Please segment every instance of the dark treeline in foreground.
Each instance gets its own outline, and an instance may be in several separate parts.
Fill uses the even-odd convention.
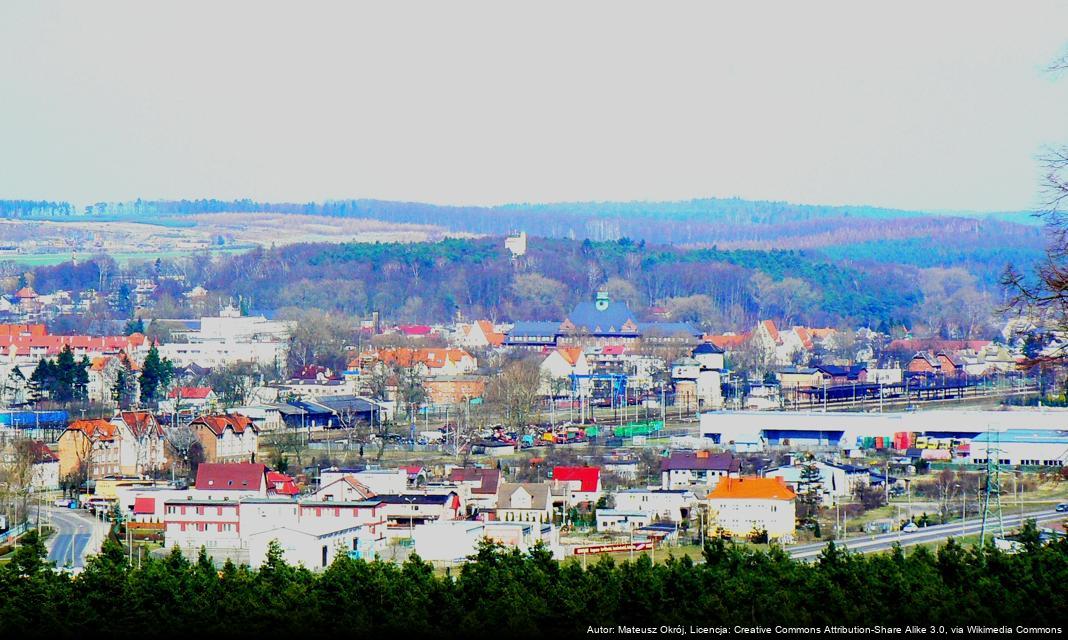
[[[1068,540],[1041,547],[1032,526],[1025,551],[1010,556],[991,549],[966,549],[951,541],[936,553],[924,549],[867,556],[851,555],[830,546],[815,564],[796,562],[777,549],[767,552],[715,542],[705,548],[705,564],[677,558],[656,566],[646,558],[618,564],[606,559],[584,568],[576,562],[559,563],[538,548],[526,555],[484,544],[476,560],[445,576],[417,558],[400,565],[340,558],[320,574],[285,564],[276,548],[257,572],[231,565],[218,572],[204,556],[191,562],[175,551],[163,560],[145,560],[139,568],[131,568],[118,545],[110,541],[76,579],[55,573],[43,562],[44,545],[31,538],[0,571],[0,637],[97,635],[129,637],[241,635],[305,637],[310,633],[339,633],[362,636],[403,632],[447,636],[498,636],[584,632],[590,625],[780,625],[799,626],[900,624],[1062,626],[1068,615]]]

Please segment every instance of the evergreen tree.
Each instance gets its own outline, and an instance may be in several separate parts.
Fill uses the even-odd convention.
[[[134,408],[137,404],[137,377],[128,358],[123,353],[120,357],[121,367],[117,375],[112,391],[112,398],[116,403],[119,408],[124,410]]]
[[[54,389],[56,374],[55,376],[54,364],[48,359],[42,358],[32,373],[29,381],[30,397],[31,402],[37,403],[51,396]]]
[[[147,404],[156,402],[163,391],[169,386],[174,374],[173,364],[167,358],[160,358],[157,348],[154,344],[150,349],[142,366],[140,381],[142,403]]]
[[[82,360],[74,366],[73,371],[72,398],[75,400],[84,401],[88,399],[89,370],[91,366],[91,363],[87,356],[83,356]]]

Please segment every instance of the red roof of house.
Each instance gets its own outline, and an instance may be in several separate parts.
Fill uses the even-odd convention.
[[[114,439],[117,429],[115,425],[103,419],[81,419],[73,421],[67,428],[67,431],[79,431],[91,439],[102,440],[110,440]]]
[[[703,341],[708,342],[724,350],[729,350],[743,345],[749,339],[750,334],[746,333],[744,334],[716,335],[707,334],[703,336]]]
[[[141,438],[147,433],[153,433],[159,437],[163,436],[164,432],[161,426],[151,412],[143,411],[125,411],[120,413],[118,417],[122,420],[131,431],[136,438]]]
[[[256,426],[250,418],[240,414],[220,414],[218,415],[206,415],[198,417],[190,423],[190,426],[195,427],[202,425],[210,430],[218,437],[222,437],[226,429],[229,428],[236,434],[243,434],[247,428],[257,432]]]
[[[568,482],[571,481],[580,481],[580,491],[585,492],[596,492],[598,489],[600,468],[596,467],[572,467],[558,466],[553,468],[553,480]]]
[[[47,335],[47,330],[45,325],[41,324],[0,324],[0,336],[33,336],[38,337]]]
[[[27,286],[19,290],[15,293],[15,297],[19,299],[32,299],[38,297],[38,295],[31,287]]]
[[[497,469],[491,469],[472,467],[459,467],[451,469],[448,479],[451,482],[480,482],[479,486],[471,488],[471,493],[476,494],[496,494],[500,480],[501,471]]]
[[[771,320],[765,320],[760,324],[762,324],[770,336],[773,341],[777,344],[781,342],[781,338],[775,322]]]
[[[293,478],[285,474],[275,471],[268,471],[266,475],[269,490],[281,495],[297,495],[300,491]]]
[[[144,344],[144,336],[139,334],[128,336],[61,336],[42,334],[34,330],[29,333],[0,333],[0,347],[5,351],[14,346],[17,355],[28,356],[56,356],[67,346],[78,352],[115,354]]]
[[[201,400],[207,399],[212,392],[211,387],[178,387],[168,392],[168,398],[175,399],[175,398]]]
[[[432,333],[432,328],[427,325],[401,325],[397,327],[399,331],[407,335],[415,335],[424,336]]]
[[[195,488],[201,490],[258,491],[263,488],[267,470],[265,465],[258,463],[201,463],[198,467]]]
[[[31,441],[31,447],[34,458],[34,463],[46,463],[58,461],[59,457],[48,445],[41,441]]]
[[[155,513],[155,499],[151,497],[135,497],[133,514],[141,514],[150,515]]]
[[[934,338],[914,338],[910,339],[899,339],[891,341],[886,349],[891,350],[922,351],[952,351],[967,350],[978,351],[990,345],[992,341],[986,340],[953,340]]]
[[[625,350],[624,345],[610,345],[603,347],[602,352],[605,355],[623,355]]]

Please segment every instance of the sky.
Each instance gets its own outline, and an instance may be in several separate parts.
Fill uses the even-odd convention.
[[[10,0],[0,3],[0,198],[68,200],[81,204],[105,200],[214,197],[288,201],[369,198],[460,204],[737,197],[821,204],[864,204],[908,209],[997,211],[1034,208],[1040,201],[1038,157],[1046,145],[1068,143],[1068,77],[1055,78],[1043,68],[1068,47],[1068,2],[853,2],[424,2],[142,2]]]

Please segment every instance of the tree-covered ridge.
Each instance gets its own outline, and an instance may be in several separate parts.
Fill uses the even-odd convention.
[[[1062,627],[1068,616],[1068,541],[1039,547],[1033,527],[1024,551],[1010,556],[990,548],[964,548],[952,541],[934,553],[922,547],[906,554],[899,549],[880,555],[852,555],[830,545],[814,564],[792,560],[781,550],[760,551],[715,540],[706,547],[702,564],[683,558],[655,565],[646,558],[618,563],[604,558],[585,569],[577,561],[557,562],[539,547],[524,554],[484,542],[473,562],[444,575],[414,556],[401,566],[339,557],[320,575],[285,563],[279,547],[270,550],[265,563],[256,571],[228,564],[219,572],[203,553],[192,562],[175,550],[163,559],[147,558],[131,566],[119,545],[109,540],[77,578],[53,572],[44,562],[44,547],[32,531],[9,563],[0,567],[0,637],[78,637],[86,634],[122,637],[157,637],[183,633],[211,636],[273,637],[328,633],[374,637],[400,633],[454,637],[584,633],[589,626],[732,625],[822,626],[827,625],[1024,625],[1032,627]]]
[[[83,215],[102,220],[136,220],[168,225],[180,224],[182,216],[201,213],[279,213],[373,219],[390,222],[428,224],[457,232],[502,235],[518,230],[543,237],[602,240],[614,240],[627,237],[663,244],[715,243],[740,248],[810,248],[883,239],[927,238],[949,242],[1004,242],[1036,239],[1038,231],[1027,212],[941,214],[874,207],[805,205],[782,202],[744,200],[736,198],[713,198],[673,202],[583,202],[540,204],[514,204],[484,207],[373,200],[339,200],[307,203],[259,202],[252,199],[102,202],[85,207]],[[69,203],[29,203],[37,206],[0,201],[0,217],[60,217],[78,214]]]
[[[246,299],[256,308],[311,307],[350,313],[364,313],[376,309],[404,321],[446,321],[459,310],[467,317],[489,317],[501,320],[560,319],[577,302],[589,299],[598,289],[607,288],[615,299],[626,300],[636,312],[656,304],[676,304],[677,317],[715,330],[746,326],[762,314],[776,316],[784,305],[797,310],[782,319],[836,325],[848,320],[875,325],[906,319],[921,297],[914,272],[904,275],[892,267],[860,269],[807,252],[697,249],[650,245],[625,239],[618,242],[582,242],[554,239],[531,241],[526,255],[516,261],[503,247],[500,237],[413,244],[298,244],[221,258],[206,281],[209,288]]]

